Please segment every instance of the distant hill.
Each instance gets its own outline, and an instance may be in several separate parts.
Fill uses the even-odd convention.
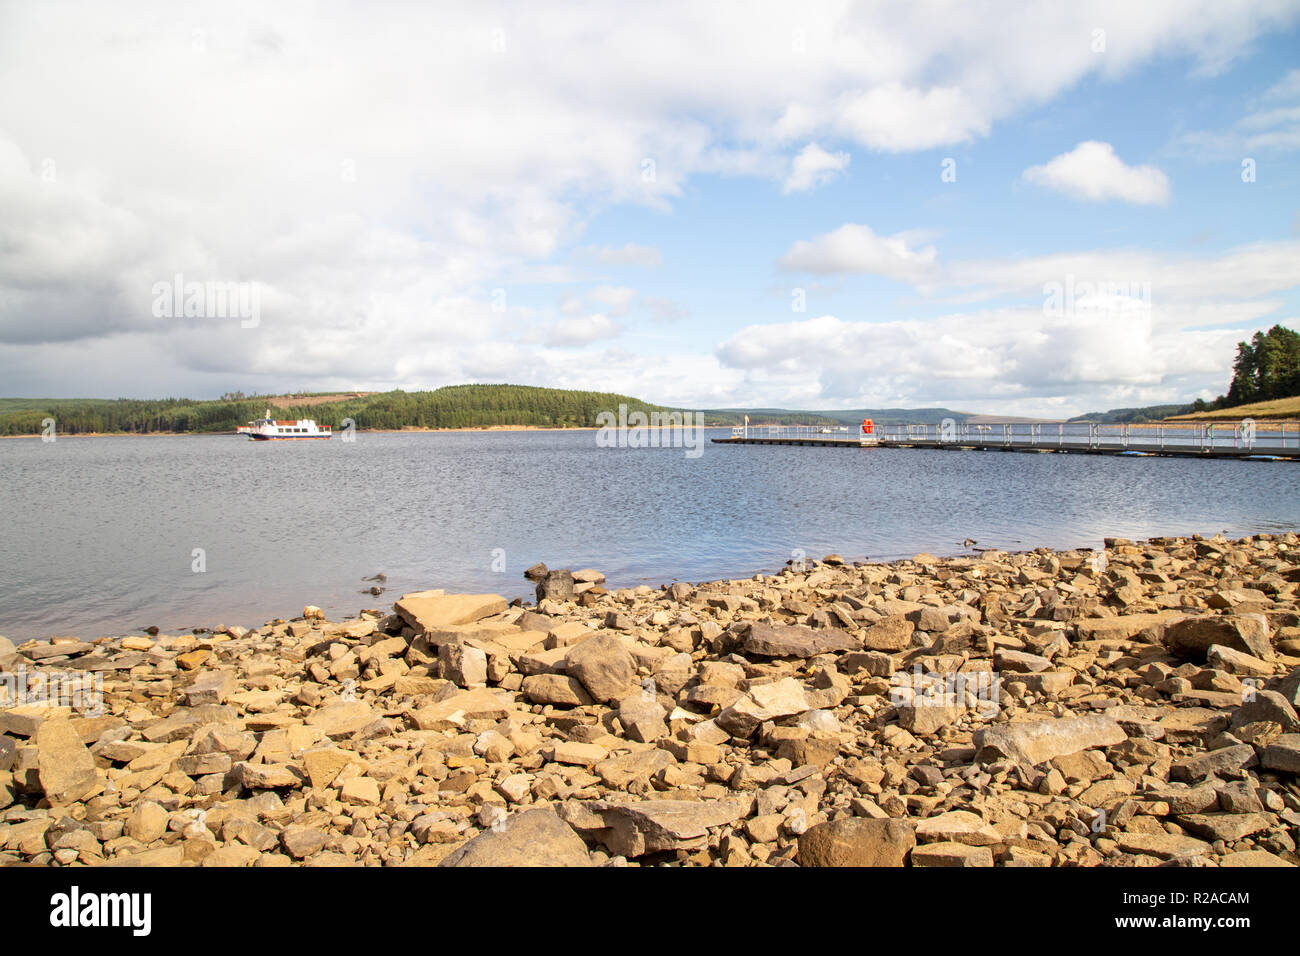
[[[310,418],[336,427],[350,417],[358,429],[449,428],[518,426],[559,428],[597,425],[596,416],[602,411],[617,411],[620,405],[647,413],[669,410],[626,395],[508,385],[463,385],[416,392],[348,393],[344,395],[244,396],[240,393],[215,400],[172,398],[156,400],[0,399],[0,435],[39,434],[45,418],[55,418],[58,434],[115,433],[226,433],[270,410],[273,416],[284,419]]]
[[[1191,404],[1180,405],[1166,404],[1132,408],[1118,408],[1103,412],[1095,412],[1070,418],[1069,422],[1108,423],[1125,423],[1130,424],[1160,421],[1171,416],[1186,414],[1194,409]]]
[[[335,427],[350,418],[358,429],[529,427],[556,428],[597,426],[600,411],[617,412],[620,405],[647,414],[690,410],[652,404],[629,395],[501,384],[449,386],[428,391],[306,393],[272,396],[231,393],[215,400],[167,399],[0,399],[0,435],[40,434],[45,419],[54,418],[58,434],[123,433],[227,433],[270,410],[274,418],[290,419],[310,418]],[[706,425],[740,425],[748,414],[751,424],[855,425],[868,417],[879,423],[939,423],[948,417],[962,423],[973,416],[943,408],[902,409],[798,410],[767,408],[702,410]]]
[[[960,424],[972,417],[970,413],[958,412],[944,408],[891,408],[836,410],[797,410],[766,408],[742,409],[708,410],[704,412],[707,420],[712,420],[714,416],[734,418],[736,423],[748,414],[752,423],[857,425],[865,418],[870,418],[878,424],[939,424],[946,418],[951,418]]]

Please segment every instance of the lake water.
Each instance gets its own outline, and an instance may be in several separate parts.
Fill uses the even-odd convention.
[[[961,553],[963,539],[1010,550],[1101,545],[1102,536],[1245,533],[1300,528],[1300,468],[1292,463],[943,451],[706,445],[698,458],[679,448],[601,448],[594,431],[358,434],[355,441],[265,443],[229,436],[0,440],[0,634],[12,638],[125,634],[156,624],[166,632],[222,624],[258,625],[317,603],[333,618],[391,604],[402,592],[438,587],[520,596],[532,593],[521,572],[532,564],[600,568],[614,587],[743,576],[779,569],[794,552],[886,561],[920,552]],[[388,592],[371,597],[362,578],[383,571]]]

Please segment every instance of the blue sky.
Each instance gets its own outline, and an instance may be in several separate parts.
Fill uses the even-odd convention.
[[[1226,390],[1236,341],[1263,327],[1300,323],[1300,3],[1213,3],[961,5],[781,4],[666,5],[632,15],[565,4],[391,6],[364,16],[347,4],[269,11],[241,3],[185,7],[136,3],[114,12],[77,4],[0,6],[0,213],[0,378],[5,395],[210,396],[231,390],[426,388],[471,381],[608,389],[681,406],[853,407],[907,405],[1050,417],[1103,408],[1213,397]],[[197,315],[158,315],[155,288],[179,275],[199,288]],[[256,317],[228,314],[207,284],[255,287]],[[1058,313],[1045,308],[1049,285],[1104,284]],[[1254,160],[1255,181],[1243,182],[1242,160]]]

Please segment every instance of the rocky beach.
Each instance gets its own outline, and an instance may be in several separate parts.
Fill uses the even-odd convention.
[[[0,866],[445,866],[537,865],[1290,867],[1300,863],[1300,536],[1285,532],[1244,538],[1107,539],[1105,550],[998,552],[943,558],[927,554],[888,564],[826,559],[740,580],[616,590],[595,570],[530,569],[538,599],[523,606],[496,595],[421,591],[348,620],[327,621],[318,608],[258,627],[14,644],[0,637]]]

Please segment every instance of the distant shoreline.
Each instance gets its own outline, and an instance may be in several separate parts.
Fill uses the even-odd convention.
[[[603,426],[548,426],[516,425],[504,426],[494,425],[489,426],[439,427],[408,427],[397,429],[356,429],[357,433],[376,434],[429,433],[436,432],[467,432],[600,431]],[[154,432],[99,432],[70,434],[56,433],[56,439],[61,440],[67,438],[130,437],[242,437],[239,433],[230,431],[208,432],[191,431],[181,432],[158,431]],[[41,434],[1,435],[0,439],[41,439]],[[728,423],[713,425],[706,424],[698,427],[707,428],[726,428],[735,427]],[[644,426],[670,429],[686,428],[684,425],[665,424],[661,426]]]

